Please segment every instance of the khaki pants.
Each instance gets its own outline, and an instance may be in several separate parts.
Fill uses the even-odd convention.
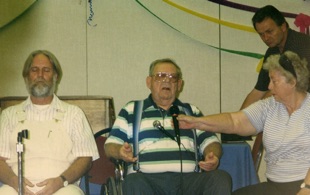
[[[55,192],[53,195],[84,195],[83,191],[77,186],[75,185],[69,185],[66,187],[64,187]],[[13,188],[7,185],[4,185],[0,187],[0,195],[18,195],[18,192]]]

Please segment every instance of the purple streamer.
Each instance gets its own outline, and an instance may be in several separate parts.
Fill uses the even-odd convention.
[[[227,6],[229,7],[238,9],[251,12],[256,12],[259,8],[251,6],[241,4],[227,1],[228,0],[208,0],[208,1],[220,4],[221,5]],[[297,14],[290,13],[284,12],[280,12],[285,16],[283,17],[292,18],[296,18]]]

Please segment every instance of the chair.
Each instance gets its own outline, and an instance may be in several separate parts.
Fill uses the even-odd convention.
[[[107,158],[104,151],[104,144],[107,138],[107,137],[101,135],[105,135],[111,131],[111,128],[107,128],[99,131],[94,135],[98,149],[100,157],[100,158],[96,160],[92,163],[92,167],[83,177],[84,181],[81,182],[81,188],[84,189],[86,195],[94,194],[94,193],[99,195],[114,194],[109,192],[107,185],[108,183],[108,178],[113,177],[115,177],[115,167],[114,163]]]
[[[264,149],[262,139],[263,134],[262,132],[258,134],[257,133],[252,149],[252,156],[254,164],[256,171],[257,173],[258,171],[262,157]]]
[[[104,194],[107,195],[123,195],[122,186],[123,181],[126,174],[126,166],[124,161],[120,160],[111,159],[115,166],[115,176],[110,177],[107,179],[107,183],[104,185],[103,186],[102,191],[103,189],[105,193],[100,194],[102,195]]]
[[[82,177],[81,182],[81,187],[84,191],[86,195],[100,194],[102,185],[105,185],[107,181],[107,177],[114,174],[115,169],[114,164],[110,162],[106,158],[103,149],[103,145],[106,138],[103,136],[108,133],[113,124],[115,120],[115,114],[114,107],[113,98],[109,96],[59,96],[60,99],[71,104],[79,106],[84,112],[88,120],[94,134],[100,155],[100,159],[94,161],[91,170]],[[0,111],[10,106],[15,105],[23,101],[28,97],[24,96],[13,96],[9,97],[0,97]]]
[[[94,134],[99,131],[108,127],[112,126],[115,120],[115,114],[114,107],[113,98],[109,96],[59,96],[60,99],[66,102],[80,107],[84,112],[89,122]],[[0,111],[8,107],[19,103],[23,101],[28,97],[25,96],[12,96],[8,97],[0,97]]]

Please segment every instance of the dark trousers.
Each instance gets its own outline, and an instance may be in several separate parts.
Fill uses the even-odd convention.
[[[231,195],[232,184],[230,175],[226,172],[221,170],[215,170],[215,171],[196,173],[173,173],[169,172],[165,173],[134,173],[127,175],[123,184],[123,194],[126,195]]]
[[[303,180],[296,181],[292,182],[279,183],[268,180],[267,182],[263,182],[258,184],[248,186],[243,188],[238,189],[232,193],[234,194],[232,195],[295,195],[300,190],[300,186],[303,181]]]

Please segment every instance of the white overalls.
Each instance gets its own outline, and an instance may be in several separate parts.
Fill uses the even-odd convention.
[[[16,147],[18,133],[22,130],[27,129],[29,133],[28,139],[23,138],[24,148],[23,168],[24,176],[26,178],[35,185],[40,182],[44,181],[46,179],[60,176],[70,165],[75,159],[72,153],[72,142],[63,124],[63,113],[58,110],[52,120],[44,121],[30,121],[26,119],[26,114],[22,111],[18,113],[19,122],[18,124],[12,133],[10,139],[11,157],[7,162],[12,168],[15,174],[18,175],[18,165]],[[83,194],[82,190],[78,189],[77,184],[62,188],[53,194],[64,195]],[[36,192],[43,188],[35,186],[32,188],[28,187],[31,191]],[[7,190],[13,190],[13,193],[6,192],[5,194],[18,194],[12,187],[7,186]],[[6,187],[0,190],[1,195],[6,188]],[[41,110],[47,109],[46,107],[42,107]]]

